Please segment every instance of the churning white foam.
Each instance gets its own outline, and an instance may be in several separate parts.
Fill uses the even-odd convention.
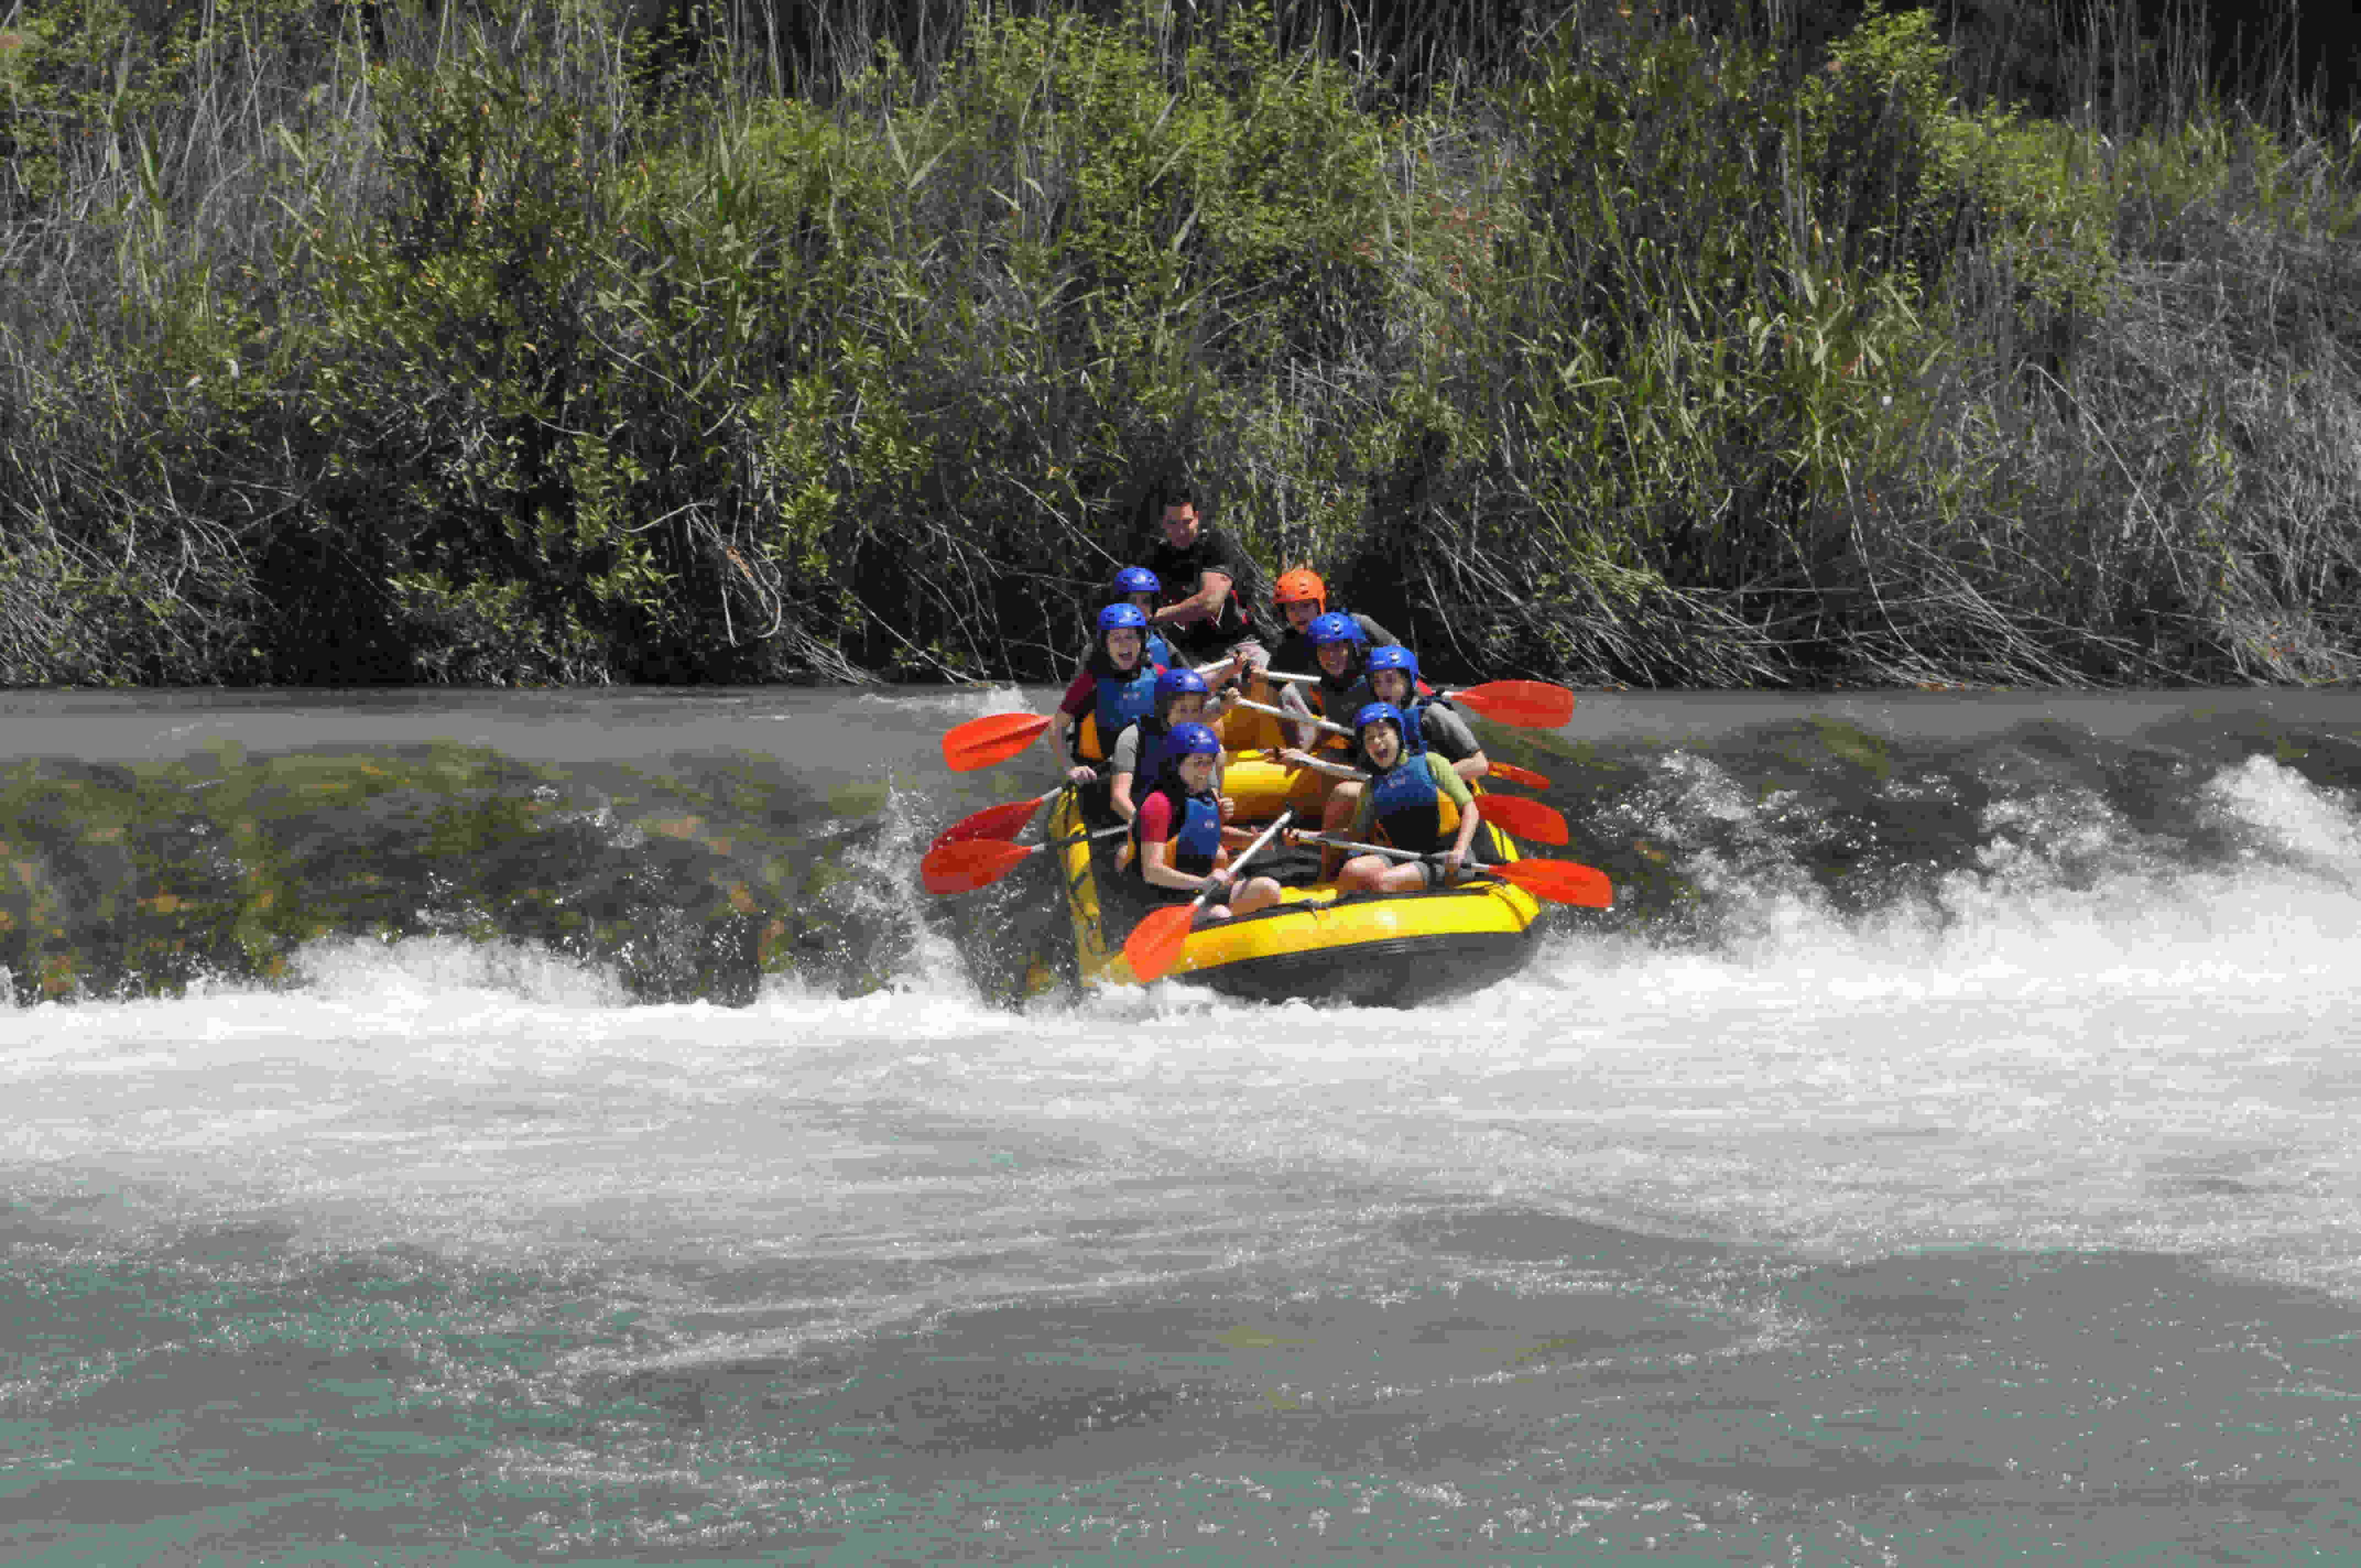
[[[1935,1245],[2191,1249],[2336,1289],[2360,1289],[2361,1163],[2348,1124],[2361,1091],[2349,1014],[2361,862],[2350,805],[2266,761],[2224,773],[2211,796],[2255,852],[2205,870],[2138,850],[2133,832],[2072,802],[1993,823],[1985,863],[1889,907],[1848,915],[1802,878],[1771,882],[1704,861],[1681,867],[1713,898],[1752,901],[1722,937],[1681,945],[1573,929],[1550,938],[1527,973],[1468,999],[1410,1012],[1240,1004],[1169,983],[1005,1011],[976,997],[941,938],[922,938],[889,985],[860,997],[775,981],[749,1007],[626,1004],[611,975],[539,954],[444,940],[315,944],[290,989],[203,988],[181,1000],[36,1007],[0,1014],[0,1179],[33,1206],[109,1192],[117,1225],[160,1226],[259,1217],[340,1245],[389,1241],[500,1256],[684,1255],[738,1268],[845,1266],[895,1277],[869,1308],[1233,1266],[1308,1245],[1353,1246],[1360,1212],[1427,1197],[1485,1197],[1635,1229],[1863,1255]],[[915,853],[916,820],[891,826],[882,872]]]

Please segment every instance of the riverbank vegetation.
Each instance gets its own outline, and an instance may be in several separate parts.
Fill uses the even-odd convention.
[[[1184,466],[1266,565],[1307,562],[1445,669],[1661,684],[2325,682],[2361,668],[2361,142],[2268,74],[2234,97],[2175,42],[2095,8],[2045,55],[2052,93],[2037,102],[1932,12],[1871,10],[1820,38],[1756,12],[1590,0],[1520,22],[1442,6],[1455,32],[1371,41],[1286,3],[895,9],[842,4],[642,26],[601,0],[220,0],[149,14],[113,0],[55,0],[0,32],[0,681],[10,685],[1053,678],[1112,569],[1137,555],[1143,484]]]

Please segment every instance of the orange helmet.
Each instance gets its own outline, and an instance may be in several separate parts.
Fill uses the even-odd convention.
[[[1282,607],[1292,602],[1311,602],[1325,611],[1325,586],[1318,575],[1308,568],[1299,567],[1281,574],[1277,580],[1273,595],[1273,605]]]

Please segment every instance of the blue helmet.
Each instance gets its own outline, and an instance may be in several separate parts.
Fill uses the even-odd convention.
[[[1324,643],[1345,643],[1357,646],[1366,641],[1362,629],[1351,616],[1341,612],[1328,612],[1314,618],[1303,630],[1304,641],[1315,649]]]
[[[1363,678],[1374,682],[1374,678],[1380,671],[1394,670],[1402,673],[1409,684],[1409,694],[1414,696],[1421,674],[1415,653],[1406,647],[1396,645],[1384,645],[1370,650],[1367,656],[1363,671]]]
[[[1137,606],[1126,602],[1105,606],[1099,611],[1096,620],[1097,631],[1102,636],[1115,630],[1129,629],[1145,632],[1148,623],[1145,612]]]
[[[1128,566],[1122,569],[1114,579],[1115,589],[1119,594],[1148,593],[1153,594],[1160,593],[1160,579],[1152,570],[1140,566]]]
[[[1169,703],[1183,694],[1211,695],[1208,684],[1197,671],[1185,665],[1164,670],[1157,678],[1154,693],[1159,714]]]
[[[1209,755],[1218,759],[1222,750],[1219,739],[1211,728],[1200,723],[1187,723],[1173,728],[1167,737],[1161,762],[1161,771],[1177,774],[1181,760],[1190,755]]]
[[[1398,737],[1407,734],[1407,724],[1402,711],[1392,703],[1378,701],[1364,705],[1356,714],[1352,725],[1356,740],[1362,730],[1376,722],[1389,722],[1395,726]]]

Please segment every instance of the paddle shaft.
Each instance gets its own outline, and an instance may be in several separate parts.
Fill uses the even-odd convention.
[[[1441,860],[1442,852],[1413,851],[1399,847],[1347,840],[1335,835],[1315,835],[1309,839],[1299,839],[1298,842],[1314,842],[1346,850],[1375,853],[1403,860]]]
[[[1303,713],[1300,714],[1277,706],[1239,698],[1235,706],[1267,714],[1295,724],[1308,724],[1340,735],[1350,736],[1353,732],[1348,727],[1337,724],[1318,716]]]

